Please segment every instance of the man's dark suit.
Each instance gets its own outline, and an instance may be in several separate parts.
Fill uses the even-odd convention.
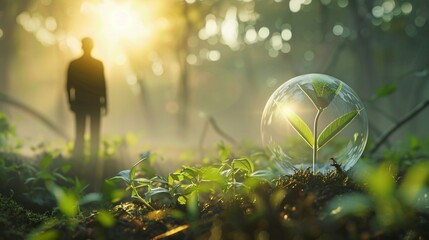
[[[102,62],[94,58],[89,54],[92,49],[92,44],[89,51],[84,49],[84,55],[70,63],[67,74],[67,87],[68,99],[71,110],[75,113],[76,121],[76,130],[74,151],[74,155],[78,157],[83,156],[84,143],[85,123],[88,116],[90,120],[91,158],[97,159],[98,155],[100,138],[100,116],[101,110],[107,111],[106,84],[104,74],[104,70]]]

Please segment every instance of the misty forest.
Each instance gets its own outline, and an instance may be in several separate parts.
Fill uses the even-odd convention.
[[[429,20],[429,4],[424,0],[0,0],[0,240],[19,239],[42,240],[67,239],[232,239],[242,240],[295,239],[429,239]]]

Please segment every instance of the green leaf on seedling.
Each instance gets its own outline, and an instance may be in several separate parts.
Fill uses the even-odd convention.
[[[132,171],[128,170],[124,170],[122,171],[121,171],[115,176],[109,179],[110,180],[115,180],[119,179],[122,180],[127,183],[130,184],[131,181],[130,176],[130,172]]]
[[[290,109],[286,115],[286,116],[289,122],[292,126],[297,132],[305,141],[312,149],[313,147],[313,145],[314,137],[310,129],[306,123],[296,114],[292,111]]]
[[[327,82],[320,79],[312,79],[310,84],[298,84],[299,87],[313,103],[317,109],[324,109],[329,106],[332,101],[334,97],[338,95],[342,88],[342,82],[339,84]]]
[[[318,99],[312,85],[308,84],[303,85],[299,84],[298,85],[299,87],[311,101],[318,110],[320,105],[318,102]]]
[[[146,160],[150,157],[150,152],[146,152],[142,154],[141,153],[140,160],[140,161],[133,165],[134,166],[130,169],[129,176],[130,181],[133,181],[134,178],[136,173],[137,167],[139,164]]]
[[[232,162],[232,168],[235,169],[241,169],[248,172],[250,175],[254,170],[254,166],[252,162],[249,159],[245,158],[241,158],[239,159],[234,159]]]
[[[142,154],[141,155],[141,160],[135,164],[134,164],[132,168],[128,170],[124,170],[120,171],[117,175],[109,179],[110,180],[122,180],[128,184],[132,184],[130,183],[133,182],[136,174],[137,168],[138,165],[149,158],[150,156],[150,152],[146,152]]]
[[[318,138],[318,148],[322,148],[325,144],[331,140],[341,131],[359,114],[359,110],[355,110],[348,113],[347,113],[336,119],[327,126],[321,133]]]
[[[250,176],[254,178],[263,179],[269,181],[270,181],[276,177],[272,170],[262,169],[264,170],[258,170],[252,173]]]
[[[183,166],[182,173],[183,171],[183,176],[188,179],[191,180],[195,178],[196,178],[201,175],[201,170],[197,168],[193,167],[185,166]]]
[[[219,168],[211,166],[206,167],[202,168],[202,172],[201,181],[203,182],[207,182],[214,183],[218,184],[222,186],[226,184],[225,182],[226,180],[224,176],[219,172]]]
[[[169,184],[168,180],[167,180],[160,176],[156,176],[152,178],[151,177],[150,182],[154,183]]]
[[[148,201],[154,196],[161,194],[165,194],[170,195],[170,193],[167,189],[160,187],[156,187],[154,188],[153,188],[148,192],[145,194],[145,199]]]

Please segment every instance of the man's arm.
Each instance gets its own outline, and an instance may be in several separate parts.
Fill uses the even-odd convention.
[[[104,115],[106,115],[108,111],[107,98],[106,82],[104,72],[104,67],[102,63],[100,61],[100,79],[101,89],[100,93],[101,93],[100,97],[100,101],[102,109]]]

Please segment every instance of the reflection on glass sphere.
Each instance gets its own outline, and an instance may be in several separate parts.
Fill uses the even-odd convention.
[[[283,160],[290,169],[290,173],[298,169],[305,169],[309,168],[316,172],[324,173],[333,168],[331,164],[331,158],[341,165],[344,170],[350,169],[359,159],[366,145],[368,133],[368,121],[366,112],[362,102],[354,91],[343,82],[331,76],[320,74],[308,74],[293,78],[281,85],[271,96],[264,109],[261,121],[261,133],[263,142],[275,155],[278,159]]]

